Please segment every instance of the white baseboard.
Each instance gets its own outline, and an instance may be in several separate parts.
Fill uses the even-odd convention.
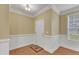
[[[58,34],[57,36],[42,36],[34,34],[30,34],[32,35],[11,35],[10,38],[10,50],[18,48],[29,45],[30,44],[35,44],[40,46],[46,50],[51,53],[55,51],[59,46],[58,38]]]
[[[8,55],[9,54],[9,50],[10,50],[22,47],[32,44],[35,44],[40,46],[46,50],[47,51],[51,53],[52,53],[58,48],[61,46],[64,47],[77,51],[79,51],[79,41],[68,40],[66,35],[62,35],[50,36],[39,36],[35,34],[30,34],[32,35],[16,35],[10,36],[10,40],[8,39],[4,39],[0,40],[0,55]],[[10,41],[10,42],[9,43],[9,41]]]
[[[58,35],[56,36],[35,36],[38,38],[34,41],[36,41],[35,45],[36,44],[40,46],[49,52],[52,53],[59,47],[59,43],[61,43],[57,41],[59,41],[59,36]]]
[[[33,34],[29,34],[31,35],[15,35],[10,37],[10,50],[18,48],[32,44],[35,44],[40,46],[46,50],[47,51],[51,53],[52,53],[58,48],[61,46],[64,47],[77,51],[79,51],[79,47],[78,44],[79,46],[79,41],[76,41],[68,40],[66,35],[61,35],[49,36],[45,36]]]
[[[0,39],[0,55],[9,55],[9,39]]]
[[[67,35],[63,35],[65,34],[61,35],[60,34],[61,45],[60,46],[64,47],[77,51],[79,51],[79,41],[73,40],[69,40],[67,39]]]
[[[23,34],[25,35],[11,35],[10,37],[10,41],[9,46],[10,44],[10,49],[8,50],[10,50],[18,48],[29,45],[29,44],[33,44],[34,42],[34,38],[35,40],[34,34],[25,34],[27,35]]]

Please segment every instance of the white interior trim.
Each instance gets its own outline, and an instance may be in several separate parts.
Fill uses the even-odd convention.
[[[35,36],[38,38],[34,41],[36,41],[35,45],[36,44],[40,46],[46,50],[47,51],[51,53],[52,53],[58,48],[60,44],[58,38],[59,38],[58,34],[57,36],[52,36],[48,37],[44,36],[37,36],[39,35]]]
[[[72,8],[68,10],[61,12],[60,15],[62,15],[74,12],[79,11],[79,6]],[[75,14],[77,14],[76,12]],[[78,13],[79,15],[79,12]]]
[[[48,5],[47,7],[40,10],[35,16],[37,16],[42,13],[50,9],[54,10],[57,14],[61,14],[60,13],[56,7],[55,5]]]
[[[24,35],[21,36],[20,34],[19,38],[17,35],[13,37],[11,35],[10,46],[11,44],[10,49],[10,50],[18,48],[32,44],[35,44],[40,46],[46,50],[47,51],[51,53],[52,53],[61,46],[64,47],[77,51],[79,51],[79,47],[78,44],[79,46],[79,41],[68,40],[67,37],[67,35],[63,34],[62,35],[50,36],[43,36],[34,34],[30,35],[25,34],[27,35],[22,36]]]
[[[0,39],[0,43],[11,40],[9,39]]]
[[[76,12],[74,13],[67,16],[72,16],[79,15],[79,12]]]
[[[55,5],[48,5],[48,6],[42,9],[34,15],[28,15],[20,11],[15,10],[11,8],[11,10],[9,7],[9,11],[12,12],[22,15],[27,16],[33,17],[37,16],[42,13],[46,11],[51,8],[52,9],[57,13],[60,15],[64,15],[65,14],[74,12],[79,11],[79,6],[75,7],[65,11],[61,12],[59,11]],[[78,14],[79,14],[79,13],[78,12]]]
[[[30,44],[34,44],[35,35],[33,34],[25,34],[21,35],[11,35],[10,38],[10,50],[18,48],[29,45]]]
[[[9,37],[18,37],[27,36],[36,35],[34,34],[18,34],[16,35],[9,35]]]
[[[16,14],[27,16],[34,17],[32,15],[28,15],[20,11],[15,10],[13,9],[9,9],[9,12],[18,13]]]
[[[55,5],[52,5],[51,8],[58,14],[60,14],[60,12]]]
[[[0,39],[0,55],[9,55],[9,39]]]
[[[35,34],[31,34],[33,35],[29,34],[31,35],[27,34],[25,36],[25,33],[23,37],[23,35],[21,36],[22,35],[16,36],[18,35],[12,36],[11,35],[10,40],[9,39],[0,40],[0,48],[1,46],[0,51],[0,55],[8,55],[9,54],[9,50],[10,50],[22,47],[32,44],[35,44],[40,46],[46,50],[47,51],[51,53],[52,53],[61,46],[67,48],[77,51],[79,51],[79,47],[78,44],[79,46],[79,41],[68,40],[67,37],[68,36],[64,34],[55,36],[39,36]],[[10,43],[9,45],[9,40],[10,42]],[[8,46],[10,45],[10,47]]]
[[[10,50],[18,48],[32,44],[35,44],[40,46],[46,50],[47,51],[51,53],[55,51],[59,46],[59,41],[58,43],[59,39],[58,41],[58,35],[56,36],[42,36],[34,34],[30,35],[26,34],[26,36],[24,33],[24,36],[22,35],[23,36],[19,35],[19,36],[17,35],[11,36],[10,40],[11,38],[10,43]]]
[[[61,46],[60,44],[60,46],[70,49],[74,50],[75,51],[79,51],[79,41],[72,40],[68,40],[67,35],[64,34],[60,35]]]
[[[37,16],[44,12],[45,12],[51,8],[51,5],[48,5],[48,6],[42,9],[37,13],[33,16]]]
[[[9,7],[9,12],[13,12],[21,15],[33,17],[37,16],[42,13],[50,9],[52,9],[57,13],[59,14],[59,12],[55,5],[48,5],[48,6],[42,9],[37,13],[34,15],[28,15],[24,13],[23,13],[20,11],[15,10],[11,8],[11,10]]]

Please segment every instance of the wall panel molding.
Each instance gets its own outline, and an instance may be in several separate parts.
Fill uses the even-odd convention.
[[[31,35],[27,34],[24,34],[24,36],[22,35],[16,36],[18,35],[14,35],[14,37],[11,36],[10,39],[10,50],[22,47],[32,44],[35,44],[40,46],[46,50],[47,51],[51,53],[52,53],[61,46],[64,47],[77,51],[79,51],[79,47],[78,44],[79,46],[79,41],[68,40],[67,37],[67,35],[63,34],[53,36],[43,35],[29,34]]]
[[[9,40],[11,39],[4,39],[0,40],[0,55],[9,55]]]

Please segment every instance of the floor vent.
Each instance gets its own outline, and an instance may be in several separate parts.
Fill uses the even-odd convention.
[[[37,53],[43,50],[44,49],[39,46],[35,45],[31,46],[30,48]]]

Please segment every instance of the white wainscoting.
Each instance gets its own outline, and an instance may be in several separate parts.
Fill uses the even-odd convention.
[[[58,48],[60,44],[59,40],[59,36],[58,35],[56,36],[36,36],[36,40],[35,40],[37,45],[41,46],[43,48],[49,52],[52,53]]]
[[[8,55],[9,53],[9,39],[0,39],[0,55]]]
[[[46,50],[47,51],[51,53],[52,53],[58,48],[61,46],[64,47],[77,51],[79,51],[79,41],[76,41],[68,40],[66,35],[60,35],[50,36],[42,35],[30,34],[26,34],[24,35],[11,35],[10,38],[10,45],[9,43],[10,47],[10,50],[14,49],[25,46],[32,44],[35,44],[40,46]]]
[[[11,35],[10,38],[10,50],[15,49],[21,47],[26,46],[30,44],[35,44],[40,46],[46,50],[51,53],[56,50],[59,46],[59,42],[58,38],[59,40],[58,35],[56,36],[44,36],[33,34],[26,34],[24,35]]]
[[[61,45],[60,46],[71,49],[77,51],[79,51],[79,41],[73,40],[69,40],[67,39],[67,35],[63,35],[65,34],[61,35],[60,34]]]
[[[21,47],[26,46],[30,44],[34,44],[35,36],[34,34],[26,34],[22,35],[11,35],[10,37],[10,41],[9,46],[10,44],[10,50],[15,49]]]

